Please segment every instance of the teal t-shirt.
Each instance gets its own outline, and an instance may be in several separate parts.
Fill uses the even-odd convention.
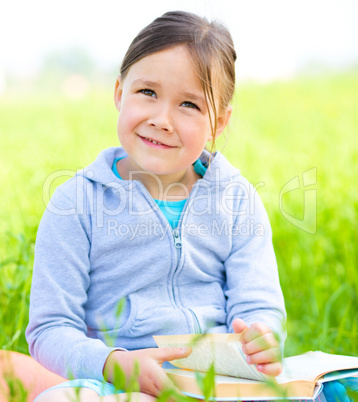
[[[162,212],[167,219],[173,229],[176,228],[179,222],[182,211],[186,202],[186,199],[178,201],[171,201],[159,200],[153,199],[159,207]],[[193,164],[196,173],[203,177],[207,169],[202,163],[199,159]],[[120,179],[123,180],[119,174],[116,165],[117,161],[124,158],[116,158],[113,163],[112,168],[113,173]]]

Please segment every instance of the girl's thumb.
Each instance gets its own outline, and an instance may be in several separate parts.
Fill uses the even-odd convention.
[[[235,319],[234,319],[232,324],[234,332],[237,333],[241,333],[245,331],[248,328],[246,324],[242,319],[238,318],[237,318]]]

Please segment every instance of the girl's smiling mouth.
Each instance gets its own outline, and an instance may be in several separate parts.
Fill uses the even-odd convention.
[[[156,148],[167,149],[174,148],[178,148],[175,146],[170,146],[154,140],[148,137],[144,137],[138,134],[138,137],[147,145]]]

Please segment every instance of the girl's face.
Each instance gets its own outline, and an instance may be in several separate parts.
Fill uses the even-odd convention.
[[[187,168],[195,162],[203,150],[207,141],[212,139],[208,110],[201,84],[194,68],[187,50],[184,46],[177,46],[151,54],[136,62],[129,70],[124,80],[118,78],[115,91],[115,101],[119,114],[117,128],[119,140],[128,155],[128,162],[129,170],[136,171],[146,171],[159,175],[172,175],[178,178],[178,173],[185,173]],[[222,132],[228,121],[229,111],[225,115],[219,116],[216,136]]]

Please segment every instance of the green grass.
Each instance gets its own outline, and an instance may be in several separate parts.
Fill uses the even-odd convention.
[[[264,85],[246,84],[239,85],[234,104],[235,112],[225,147],[223,137],[218,142],[218,146],[230,160],[252,183],[256,184],[270,217],[280,276],[288,314],[286,356],[317,349],[342,354],[358,355],[358,218],[358,193],[355,187],[358,175],[358,72],[338,75],[299,78],[289,82],[277,82]],[[0,161],[2,190],[0,216],[0,348],[28,352],[24,334],[27,322],[34,245],[37,227],[45,207],[42,188],[48,176],[56,171],[58,177],[49,189],[50,193],[72,173],[92,162],[102,148],[119,145],[116,135],[116,112],[112,100],[112,91],[93,92],[83,100],[67,100],[58,92],[45,96],[35,94],[4,96],[0,99]],[[317,191],[317,221],[315,233],[309,233],[292,224],[280,211],[279,194],[286,183],[312,168],[317,168],[317,183],[306,188]],[[303,219],[304,188],[302,187],[284,195],[282,199],[284,210],[292,217]],[[313,221],[311,215],[308,221],[312,228]]]

